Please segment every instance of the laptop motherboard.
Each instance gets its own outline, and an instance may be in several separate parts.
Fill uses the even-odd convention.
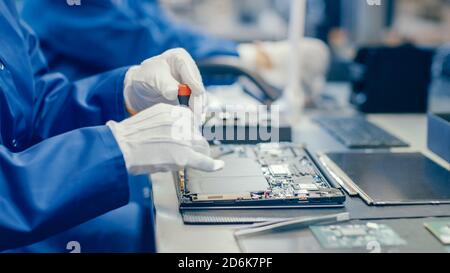
[[[340,188],[329,182],[318,168],[308,152],[304,147],[289,143],[265,143],[256,145],[220,145],[212,147],[212,156],[225,161],[225,168],[215,173],[208,173],[190,169],[177,173],[175,178],[180,202],[180,209],[254,208],[277,208],[313,206],[341,206],[345,200],[345,196]]]

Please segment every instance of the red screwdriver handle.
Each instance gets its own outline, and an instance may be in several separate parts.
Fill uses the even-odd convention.
[[[184,84],[179,84],[178,93],[178,98],[180,105],[189,106],[189,101],[191,93],[191,90],[188,85]]]

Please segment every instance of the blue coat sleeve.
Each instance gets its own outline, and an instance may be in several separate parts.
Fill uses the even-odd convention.
[[[97,72],[110,70],[122,66],[138,64],[147,58],[159,54],[168,49],[175,47],[184,47],[197,60],[222,55],[237,56],[236,46],[234,42],[207,35],[184,25],[172,21],[156,0],[126,0],[122,1],[106,0],[97,0],[83,1],[81,6],[68,6],[65,0],[41,0],[39,1],[26,1],[22,14],[25,19],[32,25],[42,42],[44,51],[49,61],[50,67],[58,69],[63,71],[72,78],[78,78],[84,75],[91,75]],[[69,64],[77,66],[74,70]]]
[[[36,82],[36,89],[38,93],[35,106],[33,143],[38,142],[42,140],[74,129],[105,124],[109,120],[114,120],[119,121],[125,118],[127,115],[124,103],[123,92],[123,84],[126,68],[122,68],[71,83],[60,74],[54,73],[46,74],[38,78]]]
[[[127,174],[122,155],[109,129],[104,126],[81,129],[69,132],[46,140],[20,153],[11,153],[4,146],[0,145],[0,223],[0,251],[33,243],[94,218],[113,209],[120,207],[128,203],[129,194]]]
[[[40,48],[38,40],[33,32],[26,23],[21,23],[23,37],[27,45],[27,49],[34,83],[33,118],[33,144],[37,142],[62,133],[79,128],[91,126],[102,125],[111,120],[119,121],[127,117],[123,93],[124,76],[129,67],[118,68],[114,70],[73,82],[70,82],[65,76],[60,73],[49,73],[46,61]]]

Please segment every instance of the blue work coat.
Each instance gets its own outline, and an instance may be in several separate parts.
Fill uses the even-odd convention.
[[[36,37],[28,26],[20,20],[13,0],[1,0],[0,5],[0,251],[66,252],[70,241],[78,241],[84,251],[138,251],[138,244],[127,240],[139,240],[136,230],[144,221],[138,217],[140,208],[135,204],[129,204],[130,186],[123,156],[111,132],[104,124],[109,120],[123,120],[126,116],[123,98],[123,79],[127,68],[122,68],[75,82],[70,82],[61,74],[48,72],[47,66]]]

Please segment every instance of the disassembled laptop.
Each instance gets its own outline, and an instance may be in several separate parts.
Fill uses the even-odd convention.
[[[212,147],[212,155],[226,162],[224,170],[213,173],[209,173],[192,170],[180,171],[175,177],[181,209],[190,209],[199,208],[206,209],[229,208],[277,208],[313,206],[341,206],[345,200],[345,196],[339,187],[326,179],[308,152],[303,146],[290,143],[266,143],[255,145],[221,145]]]

